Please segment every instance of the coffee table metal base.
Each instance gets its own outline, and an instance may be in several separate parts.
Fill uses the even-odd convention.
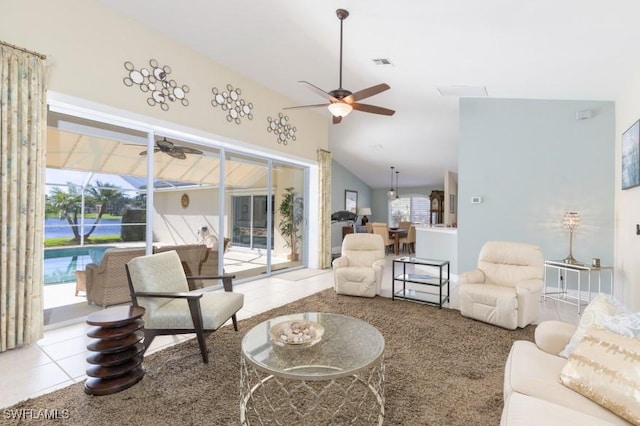
[[[242,425],[262,425],[266,424],[283,425],[297,424],[304,425],[339,425],[343,424],[360,425],[383,424],[384,416],[384,360],[382,355],[377,363],[352,375],[330,380],[318,380],[298,380],[281,378],[261,371],[248,363],[241,356],[241,390],[240,413]],[[313,373],[326,372],[335,372],[337,368],[313,364],[312,366],[296,367],[295,370],[307,370]]]

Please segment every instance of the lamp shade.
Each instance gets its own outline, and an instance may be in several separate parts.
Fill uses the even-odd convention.
[[[335,102],[328,105],[328,108],[332,115],[336,117],[344,117],[348,115],[352,110],[352,106],[351,105],[346,103],[347,102]]]
[[[563,227],[568,229],[572,231],[580,226],[580,217],[578,213],[576,212],[566,212],[563,218]]]
[[[370,208],[366,207],[359,209],[359,215],[364,216],[368,216],[372,214],[372,212]]]

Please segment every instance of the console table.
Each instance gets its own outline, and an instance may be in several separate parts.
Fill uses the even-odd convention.
[[[393,259],[392,266],[392,301],[396,298],[415,301],[438,306],[440,309],[445,302],[450,301],[450,261],[442,260],[424,259],[408,256]],[[414,270],[416,265],[421,266],[426,266],[438,269],[438,273],[433,275],[428,273]],[[438,291],[437,293],[410,288],[415,287],[427,290],[437,287]],[[402,283],[401,289],[396,292],[396,282]],[[446,293],[443,293],[443,287],[446,287]],[[407,284],[416,284],[408,287]]]
[[[603,285],[603,271],[609,276],[609,294],[613,294],[614,278],[613,266],[604,266],[596,267],[584,264],[569,264],[562,261],[548,260],[544,264],[544,287],[542,296],[543,300],[548,299],[555,300],[577,306],[578,314],[581,314],[582,306],[588,304],[591,300],[597,284],[597,293],[601,293]],[[570,276],[575,276],[577,284],[576,295],[569,294],[567,281]]]
[[[109,395],[127,389],[142,379],[144,375],[142,364],[144,349],[144,344],[140,342],[144,337],[142,316],[146,313],[144,307],[134,306],[118,306],[93,313],[87,317],[86,323],[95,327],[88,331],[87,336],[92,338],[97,339],[88,345],[87,349],[95,353],[87,357],[87,361],[90,365],[86,371],[88,378],[85,382],[85,393],[93,395]]]

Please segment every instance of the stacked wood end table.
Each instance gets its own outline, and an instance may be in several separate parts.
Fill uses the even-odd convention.
[[[97,339],[87,346],[88,351],[95,352],[87,357],[87,362],[90,364],[86,371],[88,378],[85,382],[85,393],[93,395],[109,395],[127,389],[141,380],[145,373],[142,364],[144,350],[143,337],[144,337],[142,316],[146,313],[144,308],[137,306],[120,306],[103,310],[89,315],[87,319],[87,324],[95,326],[88,331],[87,336]]]

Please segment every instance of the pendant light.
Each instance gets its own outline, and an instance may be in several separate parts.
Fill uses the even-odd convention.
[[[395,191],[396,195],[395,198],[397,199],[399,198],[398,185],[398,179],[399,171],[396,171],[396,186]]]
[[[391,184],[390,189],[387,193],[387,196],[389,200],[393,200],[396,199],[397,194],[393,187],[393,176],[395,167],[393,166],[391,166]]]

